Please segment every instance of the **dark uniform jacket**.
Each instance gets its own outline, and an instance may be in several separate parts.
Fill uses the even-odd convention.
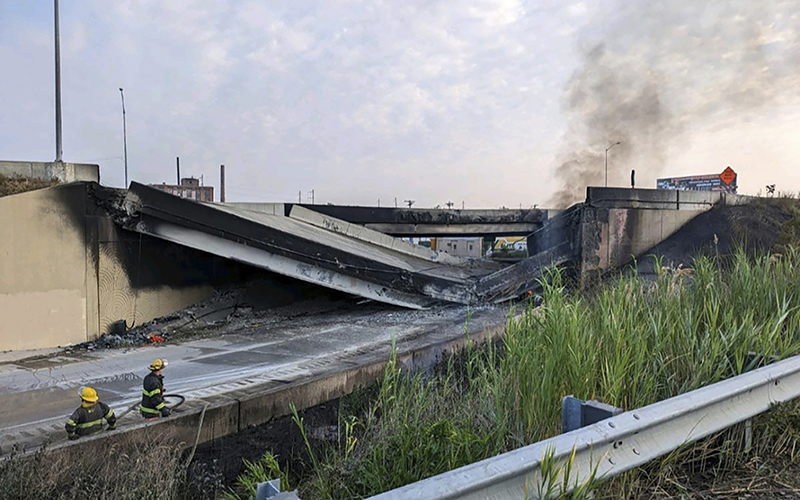
[[[166,407],[163,396],[164,390],[163,381],[163,377],[152,372],[144,378],[143,385],[143,395],[140,407],[141,414],[146,418],[161,416],[166,416],[170,413]]]
[[[74,411],[65,426],[69,439],[75,439],[79,437],[100,433],[103,429],[103,419],[107,419],[110,429],[114,427],[117,419],[113,411],[109,406],[99,400],[98,402],[89,406],[82,406]]]

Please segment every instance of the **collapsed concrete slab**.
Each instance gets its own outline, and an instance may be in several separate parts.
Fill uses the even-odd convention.
[[[304,281],[335,289],[381,302],[418,309],[440,301],[467,304],[477,302],[476,285],[479,279],[499,269],[498,264],[478,261],[464,261],[454,265],[437,262],[432,258],[399,248],[393,248],[384,241],[370,241],[369,235],[349,236],[294,217],[256,212],[225,205],[202,204],[180,198],[137,183],[132,183],[124,201],[125,213],[116,221],[128,229]]]
[[[361,225],[373,230],[393,236],[468,236],[472,235],[495,236],[527,235],[542,227],[547,222],[549,210],[543,209],[473,209],[405,208],[321,205],[302,205],[324,215]]]

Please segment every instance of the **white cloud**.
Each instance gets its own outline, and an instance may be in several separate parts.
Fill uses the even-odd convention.
[[[568,11],[571,16],[578,17],[582,16],[588,13],[589,9],[585,2],[579,2],[572,4],[568,7]]]
[[[466,10],[472,17],[480,19],[490,28],[501,28],[512,24],[516,22],[524,15],[525,11],[520,0],[481,0],[474,2],[470,2]]]

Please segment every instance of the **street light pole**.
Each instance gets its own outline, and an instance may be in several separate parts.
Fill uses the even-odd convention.
[[[619,141],[614,143],[610,146],[605,149],[605,187],[609,186],[608,185],[607,180],[608,182],[608,151],[616,145],[622,144]]]
[[[60,62],[60,45],[59,22],[59,4],[58,0],[54,0],[54,12],[55,50],[55,119],[56,131],[55,129],[56,138],[56,155],[55,162],[62,162],[63,149],[62,144],[62,127],[61,104],[61,85]]]
[[[124,185],[126,189],[128,186],[128,172],[127,151],[126,114],[123,88],[119,88],[121,96],[122,104],[123,126],[123,132],[124,154]]]

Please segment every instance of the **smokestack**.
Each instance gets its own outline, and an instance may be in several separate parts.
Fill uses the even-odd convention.
[[[180,186],[180,161],[179,157],[176,157],[177,178],[177,185]]]
[[[220,165],[220,202],[224,203],[226,201],[225,196],[225,165]]]

